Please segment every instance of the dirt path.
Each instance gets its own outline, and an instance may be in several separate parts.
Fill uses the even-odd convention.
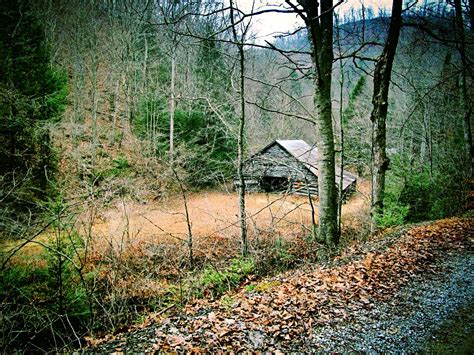
[[[225,351],[329,351],[410,352],[423,350],[424,345],[439,325],[460,308],[473,301],[474,223],[473,219],[445,219],[429,225],[412,228],[397,239],[383,236],[352,252],[348,251],[345,256],[331,267],[317,267],[311,270],[300,270],[262,281],[250,291],[248,287],[214,301],[200,301],[187,307],[186,311],[164,319],[143,329],[119,336],[92,349],[96,351]]]

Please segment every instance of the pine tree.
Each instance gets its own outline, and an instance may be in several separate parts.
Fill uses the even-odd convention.
[[[28,203],[37,198],[45,198],[47,194],[47,184],[54,166],[50,144],[49,131],[44,124],[57,118],[63,110],[67,93],[66,78],[64,74],[53,69],[50,63],[50,52],[42,25],[26,1],[3,1],[0,6],[0,75],[0,153],[0,173],[3,184],[17,186],[18,179],[31,182],[26,198],[16,204]]]

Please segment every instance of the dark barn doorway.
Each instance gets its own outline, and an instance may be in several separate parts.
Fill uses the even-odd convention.
[[[287,177],[278,177],[264,176],[261,181],[261,188],[266,192],[278,192],[287,191],[289,186],[289,181]]]

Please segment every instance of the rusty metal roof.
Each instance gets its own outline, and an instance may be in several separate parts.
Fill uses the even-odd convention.
[[[276,143],[299,161],[303,163],[314,175],[318,176],[318,150],[316,146],[311,146],[302,140],[278,140],[264,148],[264,150]],[[346,190],[351,184],[357,180],[357,176],[347,171],[343,171],[343,190]],[[340,169],[336,166],[336,179],[339,180],[340,173]]]

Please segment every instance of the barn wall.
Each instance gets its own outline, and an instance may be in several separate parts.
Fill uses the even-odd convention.
[[[317,176],[306,167],[305,163],[307,156],[302,157],[302,161],[297,159],[276,142],[270,146],[254,156],[245,162],[243,171],[246,189],[248,191],[259,191],[288,192],[294,194],[306,195],[310,194],[314,196],[318,194],[318,185]],[[344,199],[356,190],[357,177],[348,172],[344,172]],[[240,184],[238,180],[234,180],[234,186],[237,188]],[[339,178],[337,175],[335,183],[339,183]]]
[[[354,180],[353,182],[344,189],[342,193],[344,203],[357,189],[357,180]]]
[[[305,168],[301,162],[299,162],[292,156],[280,147],[279,145],[275,144],[263,152],[255,156],[245,163],[243,171],[246,183],[247,190],[252,191],[260,191],[259,181],[264,177],[284,177],[293,182],[291,190],[298,188],[298,192],[307,195],[306,184],[306,180],[310,186],[311,195],[317,194],[317,178]]]

